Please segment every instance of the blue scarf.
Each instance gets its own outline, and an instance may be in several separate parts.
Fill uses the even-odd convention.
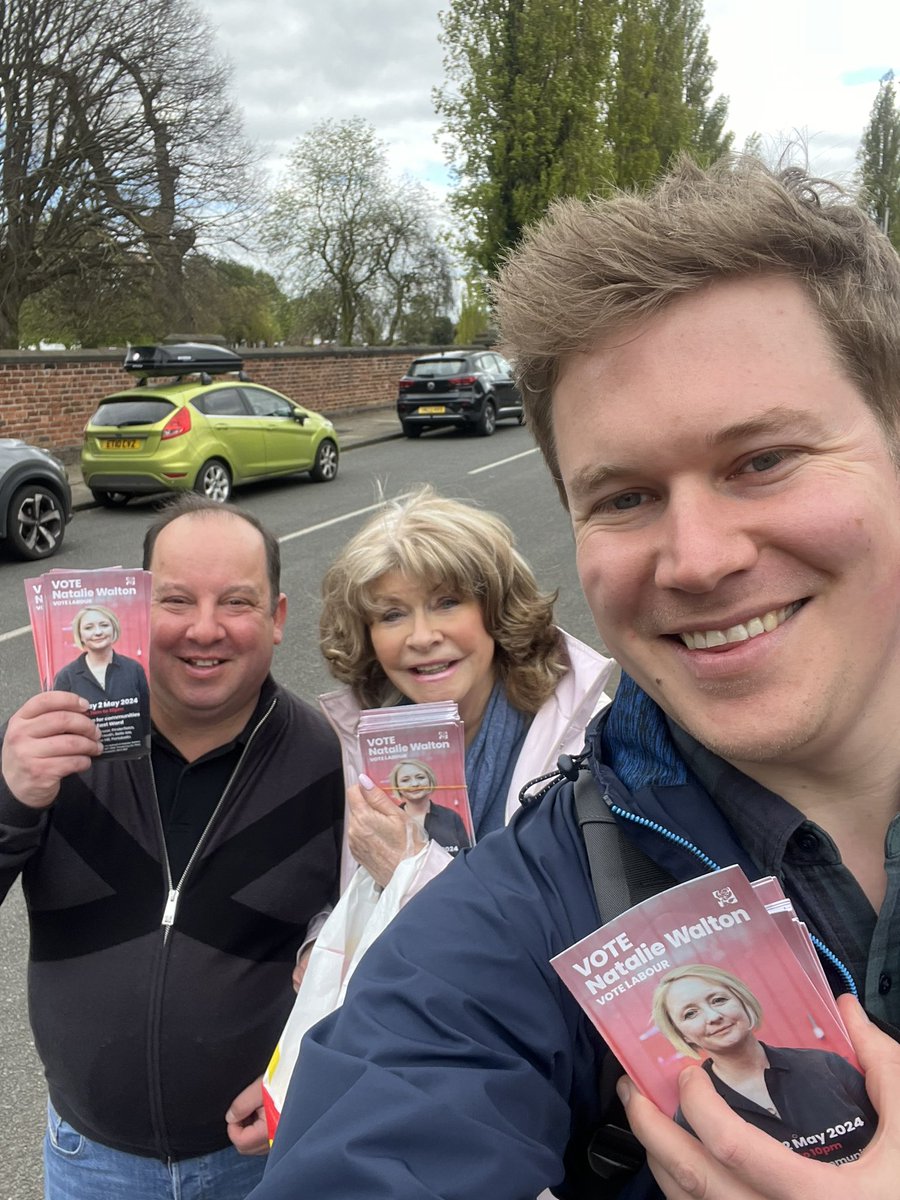
[[[477,733],[465,753],[465,769],[469,801],[476,839],[504,826],[506,799],[513,771],[532,718],[512,707],[502,686],[499,682],[494,686]]]
[[[601,739],[602,753],[598,757],[610,766],[626,787],[633,791],[648,785],[661,787],[683,785],[688,779],[687,767],[671,736],[665,716],[660,707],[623,671],[614,699],[602,728]]]

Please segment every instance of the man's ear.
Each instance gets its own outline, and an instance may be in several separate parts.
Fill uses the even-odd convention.
[[[277,645],[281,643],[283,637],[284,627],[287,615],[287,598],[284,593],[280,593],[273,614],[274,627],[273,636],[273,644]]]

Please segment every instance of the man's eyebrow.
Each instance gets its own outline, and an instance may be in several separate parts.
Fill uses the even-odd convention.
[[[634,469],[614,464],[592,464],[577,470],[570,479],[566,489],[571,495],[590,495],[610,482],[634,476]]]
[[[725,427],[708,435],[708,444],[714,447],[762,434],[769,434],[802,436],[821,435],[823,431],[823,425],[818,415],[808,409],[798,409],[778,404],[758,415]]]
[[[781,437],[802,437],[821,436],[825,428],[817,414],[806,409],[799,409],[777,405],[760,414],[709,433],[706,438],[707,444],[714,448],[761,435],[771,435]],[[627,481],[640,473],[640,467],[611,463],[596,463],[577,470],[572,476],[567,489],[572,495],[588,495],[603,487],[622,479]]]
[[[194,589],[176,580],[154,579],[153,590],[154,595],[164,592],[173,591],[186,593],[190,595]],[[261,589],[255,584],[247,583],[230,585],[221,592],[221,596],[244,595],[250,597],[257,597],[261,595]]]

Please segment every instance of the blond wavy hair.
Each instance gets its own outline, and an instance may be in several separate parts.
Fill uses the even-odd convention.
[[[378,707],[398,703],[402,697],[379,665],[368,630],[378,614],[373,587],[385,573],[396,571],[426,589],[446,588],[460,599],[474,599],[480,606],[485,628],[495,643],[494,664],[511,706],[533,715],[549,697],[570,665],[560,632],[552,622],[556,593],[542,593],[528,564],[515,549],[512,531],[503,519],[469,504],[442,497],[431,486],[423,486],[410,495],[386,502],[347,544],[327,571],[322,582],[321,647],[333,677],[350,686],[362,707]]]
[[[877,417],[897,461],[897,423],[900,412],[900,257],[872,220],[837,186],[794,168],[775,173],[751,156],[725,157],[705,170],[684,157],[647,193],[620,192],[607,199],[559,199],[508,256],[493,289],[503,349],[514,360],[529,424],[566,505],[554,439],[551,401],[556,382],[567,356],[589,349],[654,314],[673,301],[716,280],[778,276],[794,280],[806,291],[841,365]]]

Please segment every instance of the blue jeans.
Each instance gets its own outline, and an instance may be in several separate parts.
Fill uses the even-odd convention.
[[[206,1155],[170,1163],[117,1151],[84,1137],[58,1116],[48,1103],[48,1126],[44,1141],[44,1200],[232,1200],[243,1200],[262,1178],[267,1156],[243,1156],[231,1147]]]

